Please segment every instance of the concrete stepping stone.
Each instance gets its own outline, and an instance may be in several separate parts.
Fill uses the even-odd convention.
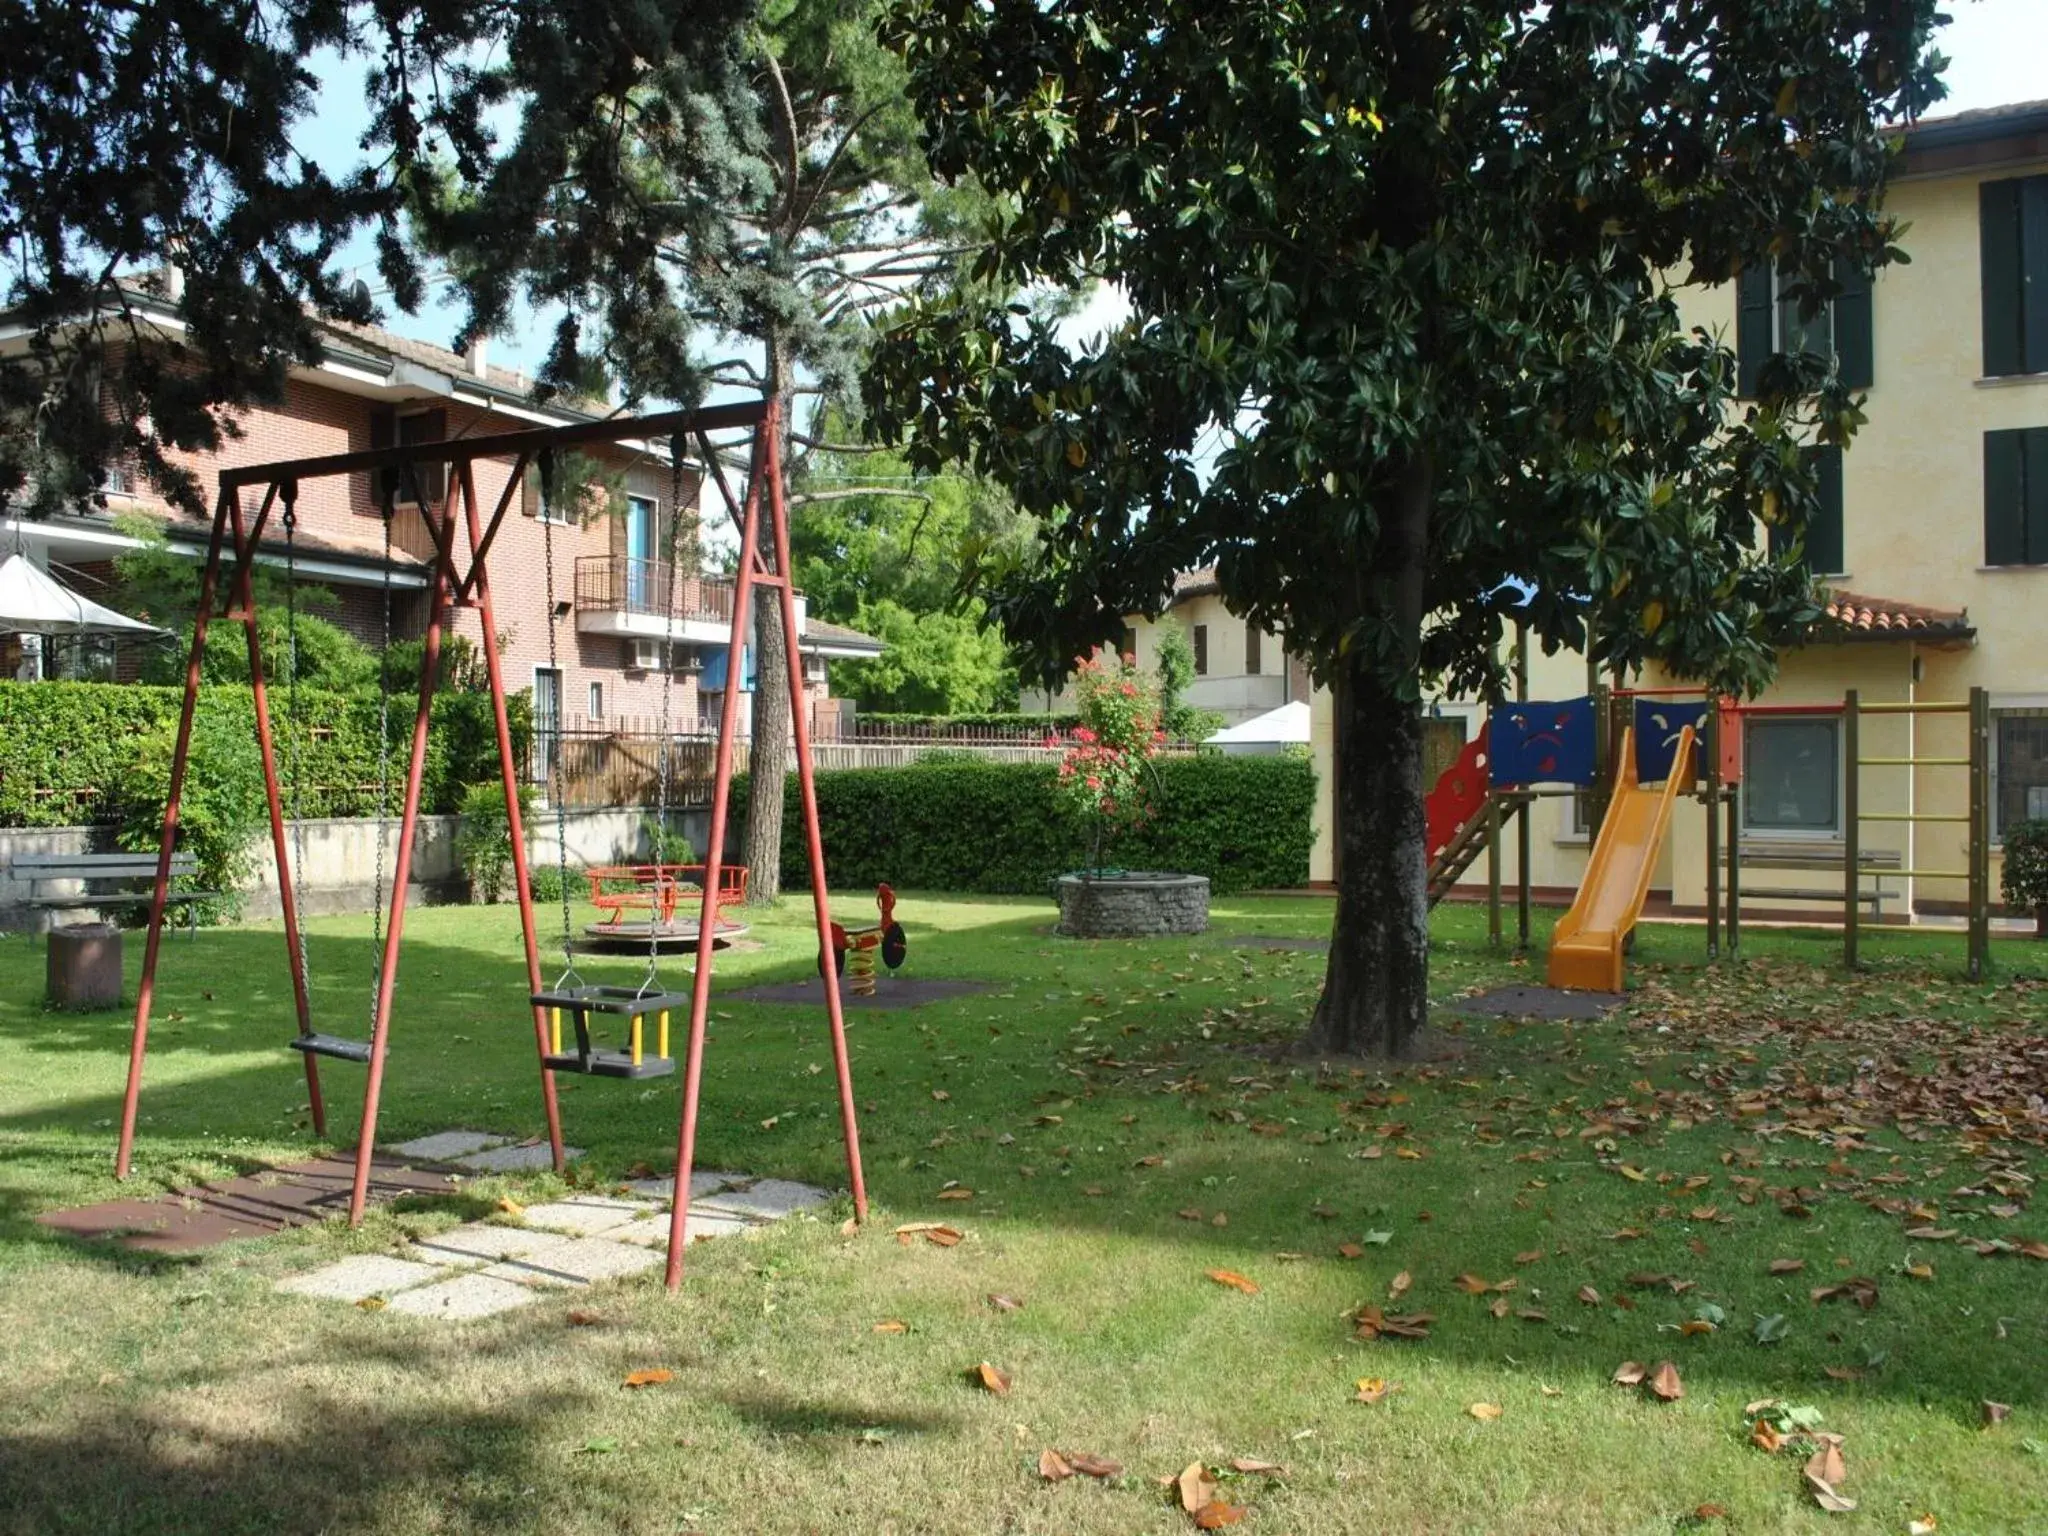
[[[764,1178],[740,1191],[730,1191],[717,1194],[705,1200],[705,1209],[736,1213],[771,1220],[824,1205],[832,1199],[829,1191],[792,1181]]]
[[[552,1167],[552,1151],[544,1141],[536,1144],[503,1145],[455,1158],[455,1165],[478,1172],[506,1172],[544,1170]],[[565,1161],[575,1161],[584,1155],[583,1149],[564,1147]]]
[[[587,1236],[606,1233],[652,1213],[654,1208],[651,1202],[622,1200],[582,1196],[563,1201],[532,1205],[525,1208],[522,1219],[532,1227]]]
[[[577,1287],[634,1274],[661,1263],[663,1256],[649,1249],[600,1238],[571,1239],[529,1255],[490,1266],[479,1273],[484,1277],[549,1288]]]
[[[538,1298],[533,1288],[483,1273],[466,1273],[431,1284],[402,1291],[389,1299],[384,1310],[394,1313],[445,1320],[464,1320],[486,1317],[532,1303]]]
[[[419,1137],[391,1148],[391,1152],[409,1159],[439,1162],[504,1146],[509,1138],[483,1133],[457,1129]]]
[[[434,1265],[389,1255],[353,1255],[308,1273],[282,1280],[275,1288],[279,1291],[322,1299],[353,1302],[400,1291],[442,1278],[444,1271]]]
[[[752,1223],[726,1213],[694,1207],[687,1214],[685,1229],[685,1243],[741,1234],[752,1229]],[[607,1240],[665,1249],[668,1240],[670,1221],[664,1212],[606,1232]]]
[[[476,1222],[463,1225],[416,1243],[410,1252],[425,1262],[443,1265],[473,1265],[484,1261],[526,1257],[573,1240],[558,1234],[518,1227]]]
[[[702,1169],[693,1171],[690,1185],[691,1199],[695,1201],[724,1190],[744,1186],[753,1182],[749,1175]],[[632,1181],[626,1187],[639,1195],[665,1200],[673,1197],[675,1186],[674,1176]]]

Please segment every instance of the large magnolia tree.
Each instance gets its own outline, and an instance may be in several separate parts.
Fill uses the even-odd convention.
[[[1535,588],[1525,615],[1538,639],[1630,667],[1652,658],[1723,687],[1754,690],[1771,676],[1775,648],[1815,615],[1798,539],[1815,499],[1802,442],[1847,442],[1861,418],[1856,401],[1820,357],[1776,359],[1750,402],[1734,401],[1735,361],[1718,338],[1681,327],[1670,285],[1719,282],[1771,260],[1808,306],[1901,255],[1878,201],[1893,150],[1883,127],[1936,95],[1935,0],[1255,0],[1226,8],[1196,0],[900,0],[890,38],[907,60],[934,170],[979,181],[1001,208],[977,288],[915,305],[891,323],[867,380],[869,419],[927,466],[962,459],[1003,482],[1043,522],[1044,561],[997,584],[991,605],[1048,676],[1117,631],[1126,612],[1160,610],[1176,570],[1213,561],[1232,609],[1287,636],[1335,696],[1340,890],[1327,981],[1310,1036],[1323,1049],[1399,1052],[1425,1018],[1427,966],[1419,691],[1428,678],[1480,689],[1497,683],[1510,581]],[[978,292],[1114,282],[1132,309],[1115,333],[1077,355],[1032,315],[978,301]],[[1196,457],[1198,436],[1220,428],[1226,443],[1210,463]],[[1786,553],[1772,557],[1760,521],[1784,524]]]

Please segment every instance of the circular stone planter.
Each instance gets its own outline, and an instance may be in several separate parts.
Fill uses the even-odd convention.
[[[1057,931],[1065,936],[1098,938],[1135,937],[1202,933],[1208,929],[1210,879],[1199,875],[1151,871],[1125,871],[1099,875],[1066,874],[1055,881],[1061,915]]]

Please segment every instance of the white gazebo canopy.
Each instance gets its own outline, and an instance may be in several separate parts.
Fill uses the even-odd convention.
[[[1247,753],[1272,752],[1291,745],[1307,745],[1310,741],[1310,707],[1306,701],[1294,701],[1235,725],[1218,731],[1205,739],[1205,744],[1221,748],[1226,752]]]
[[[160,628],[129,617],[69,590],[30,561],[26,553],[17,552],[0,563],[0,633],[23,633],[53,636],[152,636],[167,633]]]

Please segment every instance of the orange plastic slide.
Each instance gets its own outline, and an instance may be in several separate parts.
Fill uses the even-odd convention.
[[[1624,987],[1623,944],[1641,914],[1654,866],[1668,829],[1673,801],[1692,778],[1693,731],[1690,725],[1681,728],[1669,778],[1660,786],[1638,785],[1632,729],[1623,735],[1616,786],[1576,899],[1555,929],[1548,964],[1548,982],[1555,987],[1618,992]]]

